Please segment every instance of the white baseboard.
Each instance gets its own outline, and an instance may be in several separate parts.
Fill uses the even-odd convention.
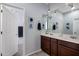
[[[26,56],[28,56],[41,51],[41,49],[34,51],[25,55]]]

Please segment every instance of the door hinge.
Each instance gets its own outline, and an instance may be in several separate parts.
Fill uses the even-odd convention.
[[[1,10],[1,14],[3,11],[4,10]]]
[[[2,52],[1,55],[2,57]]]
[[[2,30],[1,32],[1,36],[3,34]]]

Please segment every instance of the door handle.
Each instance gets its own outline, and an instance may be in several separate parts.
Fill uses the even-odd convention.
[[[2,30],[1,33],[2,34],[3,34]]]

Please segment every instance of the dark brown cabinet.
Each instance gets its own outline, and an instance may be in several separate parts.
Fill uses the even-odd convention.
[[[79,56],[79,45],[77,44],[65,41],[62,41],[58,40],[58,55],[61,56]]]
[[[51,38],[51,56],[57,56],[57,51],[58,53],[57,48],[57,40],[53,38]]]
[[[64,41],[57,39],[43,36],[41,36],[41,49],[47,53],[48,54],[52,56],[79,56],[79,44],[74,43],[66,41]]]
[[[41,36],[41,46],[42,50],[46,52],[46,53],[50,55],[50,38],[49,37]]]
[[[62,45],[58,45],[58,55],[61,56],[79,56],[79,51],[72,49],[68,47],[66,47]]]

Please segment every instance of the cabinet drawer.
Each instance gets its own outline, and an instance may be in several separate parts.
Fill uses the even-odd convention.
[[[51,38],[51,42],[57,44],[57,39]]]
[[[58,44],[61,45],[71,48],[77,50],[79,50],[79,44],[74,43],[65,41],[58,40]]]
[[[50,38],[49,37],[41,36],[41,40],[50,41]]]

